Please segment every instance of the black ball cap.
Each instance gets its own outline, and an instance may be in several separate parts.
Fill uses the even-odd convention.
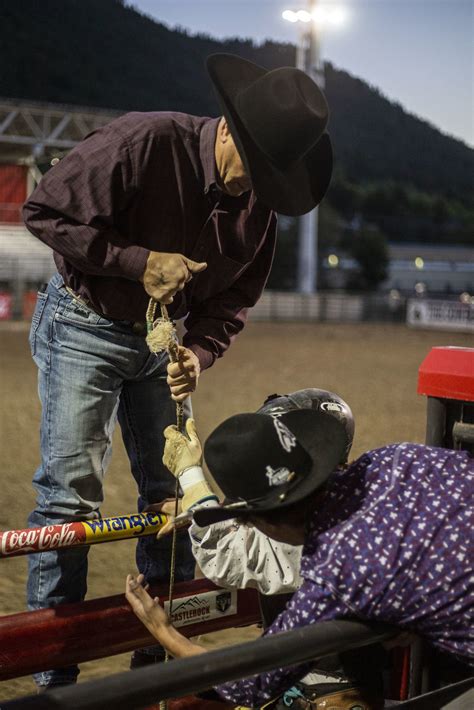
[[[339,421],[320,412],[308,410],[297,410],[279,415],[248,413],[232,416],[217,427],[207,440],[204,449],[205,459],[211,474],[225,495],[226,504],[218,507],[197,509],[193,512],[196,523],[201,526],[237,516],[246,517],[268,511],[287,507],[305,498],[321,486],[332,472],[344,459],[347,443],[347,434]]]

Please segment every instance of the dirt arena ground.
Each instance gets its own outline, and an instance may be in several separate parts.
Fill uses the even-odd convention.
[[[353,452],[355,457],[365,450],[390,442],[409,441],[423,442],[425,430],[425,400],[416,394],[418,367],[433,345],[473,345],[467,335],[410,330],[403,325],[363,324],[358,325],[250,323],[227,355],[201,378],[199,391],[194,398],[194,410],[201,436],[206,437],[216,424],[232,414],[256,409],[269,393],[290,391],[309,386],[318,386],[335,391],[350,403],[356,419],[356,434]],[[36,369],[29,356],[26,326],[0,324],[0,385],[1,407],[0,434],[0,469],[1,481],[0,530],[24,527],[34,499],[30,480],[38,461],[38,436],[39,406],[36,393]],[[89,556],[89,598],[119,593],[123,588],[126,574],[134,569],[134,543],[129,541],[93,547]],[[104,515],[132,512],[135,507],[135,491],[120,438],[117,432],[113,458],[106,480]],[[0,578],[0,615],[24,611],[24,592],[26,573],[26,557],[0,561],[3,566]],[[128,668],[129,654],[82,665],[80,680],[84,680],[119,672]],[[33,683],[28,677],[0,684],[0,702],[34,692]],[[222,632],[212,643],[222,643],[255,635],[254,629],[237,634]]]

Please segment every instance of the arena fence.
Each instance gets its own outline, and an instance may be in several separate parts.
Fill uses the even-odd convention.
[[[155,640],[133,613],[123,594],[0,617],[0,681],[50,669],[107,657],[153,644]],[[172,621],[186,637],[213,632],[225,628],[251,625],[260,622],[260,612],[256,590],[227,590],[217,587],[205,578],[175,584],[173,596]],[[159,596],[168,612],[168,588],[164,585],[151,588],[152,596]]]
[[[221,683],[255,675],[274,668],[291,666],[325,656],[382,641],[394,636],[398,630],[386,625],[341,620],[324,622],[225,648],[155,666],[150,666],[73,686],[53,689],[45,694],[25,697],[2,705],[2,710],[34,710],[102,710],[109,707],[115,710],[130,710],[143,707],[164,700],[203,691]]]
[[[250,319],[256,321],[307,321],[349,322],[374,321],[405,322],[406,314],[406,299],[400,296],[394,297],[389,294],[353,294],[322,291],[316,294],[306,294],[278,291],[265,291],[256,305],[250,312]]]

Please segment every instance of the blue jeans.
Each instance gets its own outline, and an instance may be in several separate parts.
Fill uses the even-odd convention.
[[[150,504],[175,495],[175,480],[162,463],[164,427],[176,421],[175,407],[166,381],[168,357],[165,353],[155,356],[149,352],[144,335],[135,334],[132,323],[124,321],[112,321],[99,315],[72,297],[66,290],[61,275],[55,274],[45,291],[39,293],[30,333],[30,348],[39,372],[39,395],[42,406],[41,433],[41,464],[34,475],[33,484],[37,493],[36,507],[28,519],[29,526],[34,527],[100,517],[100,506],[103,500],[103,479],[111,454],[112,434],[117,417],[138,490],[138,511]],[[29,555],[28,608],[33,610],[83,600],[86,593],[87,562],[88,546]],[[170,539],[166,538],[158,542],[152,535],[138,540],[136,556],[138,568],[149,582],[169,580],[170,560]],[[194,564],[187,532],[178,536],[176,581],[191,579],[194,574]],[[35,679],[40,686],[74,682],[79,672],[76,666],[36,674]]]

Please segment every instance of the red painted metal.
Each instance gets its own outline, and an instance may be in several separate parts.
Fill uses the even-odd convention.
[[[27,176],[28,168],[25,166],[1,164],[0,167],[0,222],[20,224],[22,222],[21,213],[21,206],[26,199],[27,195]]]
[[[0,617],[0,681],[41,671],[97,659],[129,651],[139,647],[151,645],[155,640],[133,613],[124,596],[120,594],[75,604],[65,604],[52,608]],[[180,627],[180,631],[188,637],[236,626],[244,626],[259,622],[260,614],[256,590],[239,590],[237,594],[237,613]],[[181,598],[220,589],[205,579],[175,584],[174,605]],[[156,586],[149,591],[154,596],[159,596],[163,603],[167,601],[168,592],[165,586]]]
[[[474,401],[474,348],[456,347],[433,347],[419,368],[418,384],[417,393],[424,395],[440,398],[467,401]]]

